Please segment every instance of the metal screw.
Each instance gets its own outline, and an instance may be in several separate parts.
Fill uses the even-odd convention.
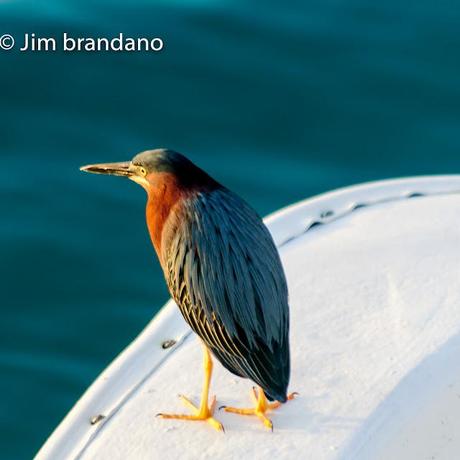
[[[99,414],[98,415],[91,417],[90,421],[91,425],[94,425],[98,423],[103,419],[105,418],[105,415]]]
[[[176,340],[172,339],[168,340],[165,340],[162,344],[162,348],[164,349],[168,349],[172,347],[176,344]]]

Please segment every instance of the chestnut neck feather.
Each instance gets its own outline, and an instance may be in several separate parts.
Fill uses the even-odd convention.
[[[164,226],[171,212],[179,213],[182,200],[196,193],[206,190],[212,190],[221,186],[209,177],[210,182],[205,182],[201,184],[183,184],[176,174],[168,172],[156,172],[151,174],[147,177],[151,185],[148,190],[148,199],[146,209],[146,216],[147,224],[151,240],[161,264],[162,264],[162,250],[161,243]]]

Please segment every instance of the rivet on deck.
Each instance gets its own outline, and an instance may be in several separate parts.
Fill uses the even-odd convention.
[[[163,349],[168,349],[172,347],[177,343],[176,340],[172,339],[170,339],[162,342],[162,345],[161,345]]]

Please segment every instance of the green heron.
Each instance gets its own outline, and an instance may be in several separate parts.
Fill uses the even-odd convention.
[[[242,199],[219,183],[181,154],[167,149],[157,149],[140,153],[128,162],[98,164],[81,167],[86,172],[127,177],[141,185],[147,192],[146,220],[149,232],[170,292],[186,321],[203,342],[205,375],[201,401],[198,407],[182,395],[181,400],[192,409],[194,415],[157,414],[163,418],[189,420],[206,420],[216,429],[223,430],[222,424],[213,418],[216,401],[214,396],[209,404],[209,388],[212,371],[212,354],[233,374],[254,381],[259,387],[258,392],[253,388],[254,408],[243,409],[222,406],[226,411],[238,414],[258,416],[268,428],[273,428],[272,422],[265,414],[294,396],[287,394],[290,371],[288,290],[284,273],[276,247],[269,232],[256,212]]]

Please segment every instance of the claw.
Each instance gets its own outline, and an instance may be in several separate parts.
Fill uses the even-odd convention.
[[[255,400],[255,406],[252,408],[236,408],[232,407],[222,406],[218,409],[224,408],[226,412],[228,412],[246,416],[251,415],[255,415],[261,420],[263,424],[273,432],[274,428],[273,423],[266,415],[267,411],[272,411],[276,409],[281,406],[281,402],[277,401],[269,403],[262,389],[257,389],[256,387],[252,387],[252,391],[251,395]],[[287,398],[289,400],[293,399],[297,393],[290,393]]]
[[[225,432],[223,426],[220,422],[213,418],[213,414],[216,406],[216,398],[214,395],[209,403],[209,388],[212,372],[212,359],[209,350],[205,346],[204,351],[204,368],[205,372],[204,379],[204,383],[201,398],[199,405],[195,405],[190,399],[179,393],[178,396],[185,405],[191,410],[191,414],[175,414],[159,413],[155,416],[165,419],[172,419],[188,421],[204,421],[211,425],[216,430]]]

